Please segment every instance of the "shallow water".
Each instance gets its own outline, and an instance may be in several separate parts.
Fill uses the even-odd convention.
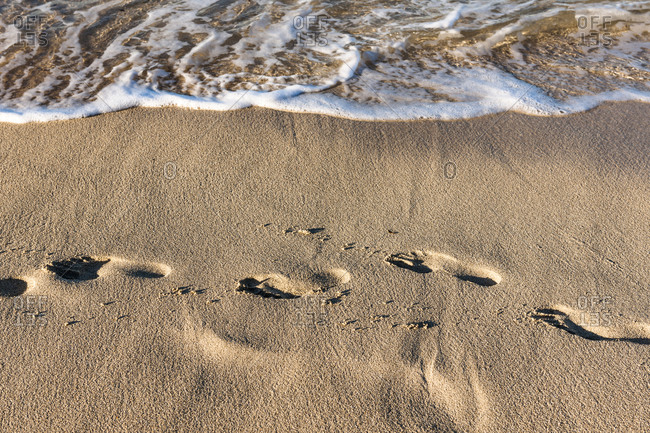
[[[539,114],[562,114],[585,110],[607,100],[650,100],[650,1],[632,2],[564,1],[371,1],[305,0],[299,1],[203,0],[28,1],[0,2],[0,121],[19,122],[84,116],[136,106],[174,105],[223,110],[255,105],[288,110],[318,112],[364,119],[460,118],[508,110]]]

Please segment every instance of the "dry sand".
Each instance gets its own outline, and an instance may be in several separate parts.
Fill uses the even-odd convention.
[[[464,121],[366,122],[255,109],[224,113],[173,109],[135,109],[78,120],[26,125],[0,125],[0,295],[2,346],[0,357],[0,424],[6,432],[206,432],[645,432],[650,414],[650,257],[650,177],[650,105],[609,104],[584,114],[553,118],[506,114]]]

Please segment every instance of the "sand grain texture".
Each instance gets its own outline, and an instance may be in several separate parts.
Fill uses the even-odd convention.
[[[464,121],[366,122],[255,109],[223,113],[168,109],[135,109],[80,120],[24,125],[0,125],[0,324],[4,342],[0,356],[0,424],[5,432],[95,431],[264,432],[643,432],[650,413],[649,287],[650,108],[645,104],[609,104],[584,114],[555,118],[506,114]]]

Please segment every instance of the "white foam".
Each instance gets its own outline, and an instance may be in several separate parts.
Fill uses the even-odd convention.
[[[287,48],[299,38],[294,17],[328,16],[327,4],[309,0],[290,3],[263,1],[253,6],[256,12],[232,29],[208,25],[196,14],[211,3],[199,0],[163,2],[148,12],[144,20],[120,33],[87,65],[78,60],[84,58],[79,39],[81,32],[108,10],[123,3],[115,0],[77,11],[75,21],[66,23],[59,52],[76,61],[56,65],[44,80],[15,98],[11,95],[23,89],[25,74],[9,81],[0,101],[0,121],[18,123],[83,117],[137,106],[148,107],[174,106],[221,111],[256,106],[289,111],[310,112],[367,120],[448,119],[472,117],[509,110],[538,115],[558,115],[587,110],[605,101],[630,100],[649,102],[650,90],[647,82],[618,83],[610,90],[555,100],[542,90],[487,62],[476,61],[477,57],[490,55],[494,47],[535,23],[570,10],[578,17],[605,16],[624,21],[630,28],[611,50],[590,50],[587,60],[593,64],[613,57],[624,60],[627,67],[648,73],[646,40],[637,36],[648,30],[648,12],[632,14],[630,10],[648,8],[650,1],[610,4],[606,2],[560,3],[541,9],[536,1],[469,0],[462,3],[442,0],[409,0],[386,7],[378,1],[369,14],[357,14],[329,23],[325,29],[327,44],[294,49]],[[463,60],[467,66],[449,66],[438,51],[413,59],[414,31],[426,36],[424,47],[464,38],[464,32],[494,27],[492,33],[445,52]],[[3,64],[1,73],[26,67],[27,72],[37,67],[29,62],[37,47],[15,53]],[[526,64],[525,48],[521,41],[510,44],[511,64],[534,74],[536,65]],[[235,21],[250,2],[232,0],[220,11],[223,22]],[[561,80],[563,71],[573,79],[583,73],[587,83],[590,73],[580,65],[571,69],[560,62],[553,70]],[[227,56],[232,68],[216,73],[205,68],[205,59],[215,59]],[[20,32],[12,25],[0,37],[0,53],[11,47]],[[309,69],[284,74],[283,69],[297,58],[309,64]],[[148,34],[143,50],[129,48],[128,41],[140,34]],[[179,34],[201,35],[188,51]],[[64,85],[60,100],[49,100],[50,89]],[[57,13],[50,2],[38,7],[44,13]],[[178,81],[177,93],[163,90],[173,80]],[[113,82],[97,93],[102,78],[111,78]],[[126,55],[126,59],[105,70],[105,65]],[[225,42],[237,33],[240,39],[229,47]],[[169,54],[170,64],[161,64],[158,59]]]
[[[432,29],[448,29],[452,28],[457,21],[461,18],[461,12],[463,8],[463,5],[459,5],[443,19],[430,23],[426,23],[422,26],[425,28]]]
[[[172,106],[204,110],[226,111],[254,106],[286,111],[315,113],[364,120],[394,120],[433,119],[448,120],[474,117],[507,111],[512,111],[535,115],[560,115],[586,111],[605,101],[621,101],[634,100],[650,103],[650,92],[626,89],[575,98],[567,102],[557,102],[530,84],[502,75],[497,71],[466,70],[461,72],[465,77],[450,78],[446,84],[446,91],[465,92],[467,101],[433,103],[368,105],[344,99],[328,93],[320,93],[322,87],[297,85],[274,91],[247,91],[243,90],[226,92],[218,98],[202,98],[176,94],[143,87],[134,84],[129,74],[123,74],[116,82],[101,91],[96,101],[75,108],[61,109],[34,109],[21,112],[0,108],[0,121],[15,123],[39,122],[84,117],[134,107],[159,107]]]

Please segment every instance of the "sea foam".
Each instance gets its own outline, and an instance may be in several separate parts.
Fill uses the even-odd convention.
[[[611,4],[606,2],[543,5],[530,1],[470,0],[465,2],[409,0],[404,2],[370,1],[352,5],[335,1],[302,0],[289,4],[267,1],[253,3],[242,0],[188,1],[156,0],[150,2],[92,1],[73,3],[47,2],[33,9],[15,3],[0,11],[5,26],[0,36],[0,121],[18,123],[76,118],[130,108],[171,106],[222,111],[255,106],[288,111],[317,113],[366,120],[453,119],[510,111],[539,115],[562,115],[586,110],[606,101],[650,101],[649,1]]]

